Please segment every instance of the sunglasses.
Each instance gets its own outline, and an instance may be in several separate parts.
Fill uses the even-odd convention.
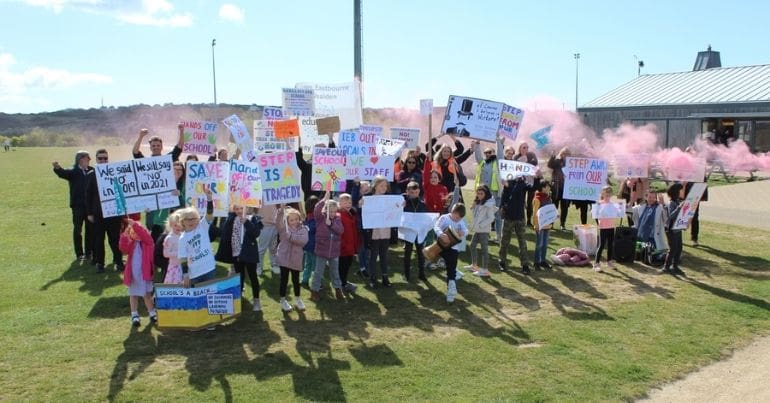
[[[96,157],[96,160],[99,161],[108,161],[108,157]]]
[[[491,151],[484,151],[484,154],[489,155],[489,154],[493,154],[493,152]]]

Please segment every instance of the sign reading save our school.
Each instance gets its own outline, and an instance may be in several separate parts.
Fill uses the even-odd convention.
[[[179,198],[171,193],[177,189],[173,173],[171,155],[164,156],[152,157],[95,165],[95,169],[103,217],[110,217],[145,211],[150,211],[179,206]]]
[[[597,201],[600,197],[601,188],[605,186],[607,182],[607,161],[593,158],[567,157],[563,171],[565,180],[563,192],[563,198],[567,200],[578,200]]]
[[[185,193],[187,204],[196,208],[202,212],[206,212],[207,201],[207,197],[205,193],[205,189],[210,189],[212,193],[212,198],[214,210],[213,215],[220,217],[227,217],[229,209],[229,197],[230,163],[226,162],[204,161],[187,161]]]
[[[299,202],[301,198],[300,172],[296,162],[294,152],[288,151],[257,155],[255,160],[258,164],[261,170],[262,182],[262,203],[265,205],[271,205],[284,203]]]
[[[214,325],[235,317],[241,313],[241,297],[240,278],[237,274],[226,278],[216,279],[197,284],[195,288],[185,288],[180,285],[162,284],[155,284],[155,305],[158,316],[158,328],[199,329]]]

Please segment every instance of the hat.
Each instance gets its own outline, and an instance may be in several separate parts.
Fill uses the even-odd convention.
[[[76,166],[83,157],[89,157],[90,159],[90,155],[88,151],[80,150],[76,153],[75,160],[75,161]]]

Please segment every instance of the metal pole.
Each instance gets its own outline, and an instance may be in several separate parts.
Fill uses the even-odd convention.
[[[575,53],[574,55],[576,66],[575,65],[576,70],[575,81],[575,110],[577,113],[578,105],[578,92],[579,70],[579,65],[580,53]]]
[[[214,98],[214,102],[215,106],[217,103],[216,86],[216,82],[215,61],[215,51],[216,39],[213,39],[211,44],[212,48],[212,66],[213,80]]]
[[[361,98],[362,108],[363,106],[363,97],[362,54],[362,27],[361,4],[361,0],[354,0],[354,75],[354,79],[358,82]]]

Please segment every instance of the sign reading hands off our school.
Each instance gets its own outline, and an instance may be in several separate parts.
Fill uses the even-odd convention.
[[[176,189],[172,160],[170,155],[160,156],[94,165],[103,217],[111,217],[146,211],[150,211],[179,206],[178,197],[172,194]]]

